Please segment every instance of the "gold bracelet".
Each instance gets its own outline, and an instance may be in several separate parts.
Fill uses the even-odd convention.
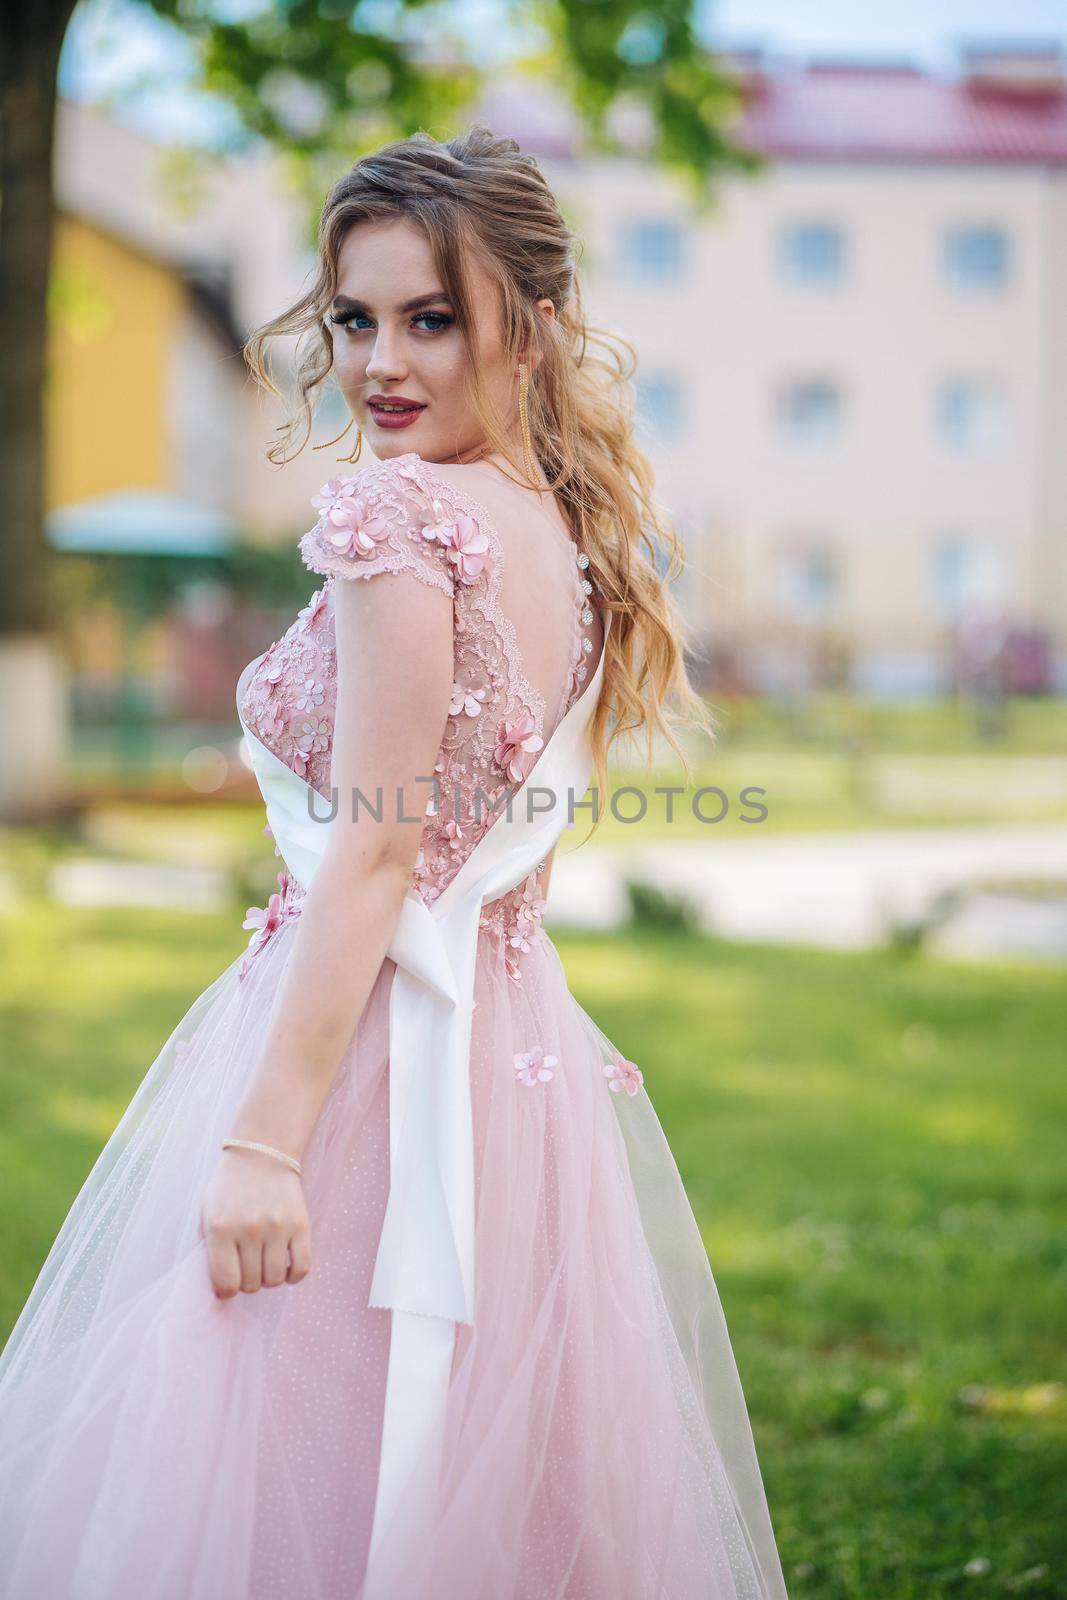
[[[222,1141],[222,1148],[240,1148],[260,1151],[282,1161],[298,1175],[302,1174],[301,1163],[294,1157],[265,1143],[235,1138],[227,1138]]]

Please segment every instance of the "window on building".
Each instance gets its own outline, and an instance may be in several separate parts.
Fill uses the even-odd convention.
[[[944,236],[944,264],[947,277],[953,285],[964,288],[999,288],[1007,281],[1009,270],[1009,249],[1007,233],[997,225],[951,227]]]
[[[683,251],[682,230],[678,223],[670,219],[640,218],[627,220],[620,226],[618,256],[621,271],[625,276],[642,281],[673,281],[681,276]]]
[[[778,239],[778,266],[781,276],[788,282],[795,284],[835,284],[842,280],[844,268],[844,241],[841,229],[834,223],[810,220],[787,223],[780,229]]]
[[[832,547],[822,544],[807,544],[785,548],[779,557],[778,588],[780,601],[788,614],[798,620],[815,622],[826,617],[833,608],[840,589],[840,570],[838,554]]]
[[[638,426],[648,437],[659,439],[678,436],[682,425],[681,387],[676,379],[666,374],[638,376],[635,380],[636,415]]]
[[[932,553],[931,585],[935,609],[944,621],[955,621],[973,606],[997,605],[1002,597],[1003,571],[999,552],[989,541],[958,533],[950,533],[939,539]]]
[[[841,429],[843,413],[843,397],[839,386],[829,379],[811,379],[788,383],[779,393],[777,404],[777,422],[780,433],[789,442],[805,445],[826,443],[837,437]]]
[[[955,378],[943,382],[937,391],[936,404],[937,431],[943,442],[955,449],[970,450],[987,448],[997,443],[1003,436],[1005,420],[1003,398],[999,387],[991,381],[967,378]]]

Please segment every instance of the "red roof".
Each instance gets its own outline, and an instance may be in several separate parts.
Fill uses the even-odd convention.
[[[815,65],[796,73],[754,73],[747,78],[749,96],[744,117],[734,132],[735,140],[773,158],[878,162],[923,161],[1030,163],[1067,163],[1067,82],[1047,88],[1024,88],[938,79],[909,66]]]
[[[1067,81],[1053,62],[1045,82],[1001,81],[982,64],[981,52],[971,52],[970,77],[938,78],[909,63],[812,62],[801,68],[770,67],[757,52],[725,52],[724,62],[746,87],[747,103],[741,122],[732,129],[732,138],[773,159],[869,162],[976,162],[1067,164]],[[497,133],[510,133],[531,153],[549,156],[575,156],[584,143],[576,113],[552,89],[530,82],[492,87],[479,107]]]

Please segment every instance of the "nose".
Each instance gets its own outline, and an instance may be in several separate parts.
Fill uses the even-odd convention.
[[[367,363],[366,372],[368,379],[383,382],[399,381],[406,373],[406,364],[401,354],[399,338],[389,329],[379,326],[371,355]]]

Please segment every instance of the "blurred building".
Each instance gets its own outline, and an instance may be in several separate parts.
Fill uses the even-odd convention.
[[[734,136],[769,158],[759,177],[722,179],[714,212],[697,220],[681,185],[642,158],[640,123],[626,133],[628,156],[586,154],[571,113],[541,91],[498,86],[482,105],[490,124],[536,153],[586,246],[581,264],[589,315],[636,346],[641,429],[691,559],[679,591],[713,683],[796,693],[813,683],[842,683],[883,695],[926,694],[951,686],[963,637],[983,626],[1002,631],[1026,688],[1067,687],[1067,77],[1056,51],[1038,47],[1009,54],[971,48],[950,81],[905,65],[784,64],[736,54],[747,102]],[[239,338],[299,294],[313,260],[301,217],[267,151],[224,163],[191,193],[170,153],[100,114],[63,102],[57,162],[61,227],[56,320],[75,306],[56,364],[65,393],[53,399],[52,503],[122,485],[157,487],[211,503],[263,537],[296,537],[309,523],[308,499],[346,446],[304,454],[281,472],[262,456],[280,413],[243,376]],[[336,393],[321,410],[314,439],[330,439],[347,417]]]
[[[217,553],[239,536],[291,540],[315,519],[307,500],[328,473],[321,452],[280,473],[264,457],[281,410],[263,399],[250,379],[240,350],[250,328],[286,303],[307,267],[304,215],[286,196],[269,151],[203,168],[98,110],[62,99],[57,122],[55,243],[49,300],[46,508],[49,537],[56,549],[88,555],[123,552],[145,559]],[[131,617],[122,602],[80,607],[65,635],[76,715],[109,717],[134,687],[152,712],[210,720],[232,716],[233,683],[271,624],[193,569],[179,599],[150,621]]]
[[[57,222],[50,309],[48,506],[55,511],[129,489],[165,494],[225,515],[255,535],[281,536],[307,520],[307,496],[320,483],[323,452],[280,476],[263,455],[281,413],[250,382],[240,347],[251,328],[278,311],[294,296],[309,265],[305,215],[286,190],[271,152],[260,150],[203,167],[94,108],[60,100],[55,163]]]
[[[747,96],[736,138],[769,158],[761,176],[724,182],[715,215],[697,222],[681,188],[640,160],[584,159],[561,110],[542,104],[524,127],[520,100],[501,96],[496,121],[536,148],[585,237],[589,307],[603,324],[627,334],[640,354],[638,393],[663,492],[692,550],[684,601],[720,673],[773,688],[838,679],[881,694],[926,694],[951,684],[960,631],[984,619],[1004,630],[1019,687],[1067,682],[1067,80],[1057,51],[1040,46],[1007,54],[976,48],[964,52],[958,77],[946,82],[906,65],[772,64],[751,53],[733,58]]]

